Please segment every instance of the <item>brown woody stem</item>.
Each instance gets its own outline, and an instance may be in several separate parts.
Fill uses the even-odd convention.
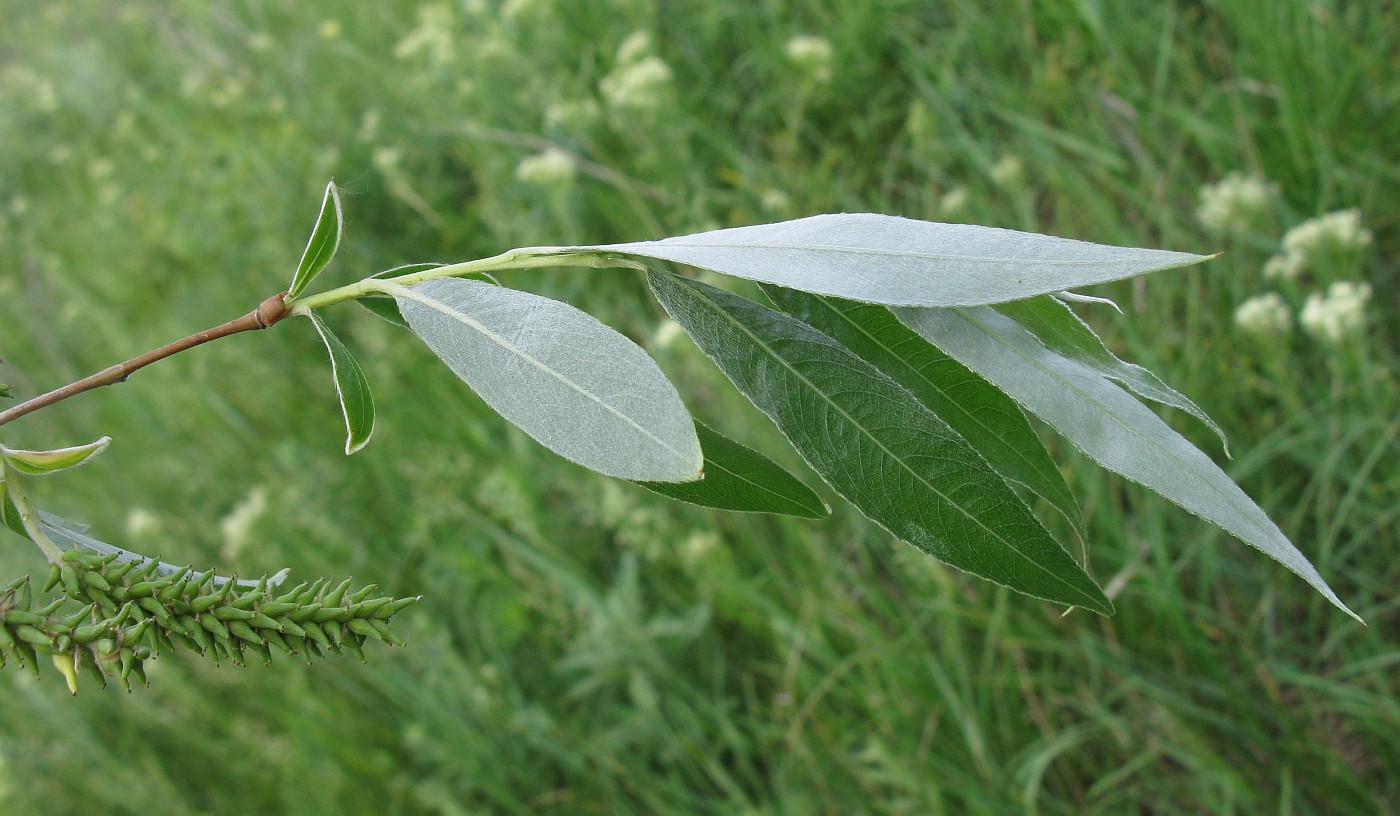
[[[0,426],[18,418],[84,392],[125,381],[132,373],[148,365],[199,345],[224,337],[246,331],[265,329],[275,324],[288,314],[284,292],[265,299],[254,311],[215,327],[194,334],[156,349],[24,402],[0,413]]]

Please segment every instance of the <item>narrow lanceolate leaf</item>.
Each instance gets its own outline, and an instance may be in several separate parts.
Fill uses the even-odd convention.
[[[699,481],[683,483],[639,482],[645,487],[667,497],[698,505],[733,511],[781,514],[810,518],[822,518],[830,514],[830,507],[812,489],[763,455],[725,437],[698,421],[696,427],[704,457],[704,479]]]
[[[1065,516],[1081,536],[1085,535],[1078,503],[1040,440],[1015,401],[899,322],[885,307],[765,285],[764,290],[778,308],[826,334],[906,388],[976,449],[1003,478],[1026,488]]]
[[[402,315],[395,300],[389,295],[376,293],[359,297],[355,302],[382,319],[394,325],[404,328],[408,328],[407,322]],[[443,265],[438,263],[419,263],[397,267],[378,273],[370,277],[383,279],[396,277],[439,267]],[[459,277],[500,285],[499,281],[491,275],[484,273],[470,273]]]
[[[1051,350],[1083,364],[1116,381],[1143,398],[1185,411],[1198,419],[1217,435],[1228,456],[1228,443],[1223,432],[1209,416],[1188,398],[1169,386],[1147,368],[1125,362],[1109,351],[1097,334],[1064,303],[1054,296],[1042,296],[998,305],[997,310],[1015,320],[1032,333]]]
[[[1355,617],[1330,589],[1320,575],[1271,520],[1209,457],[1170,428],[1152,411],[1093,367],[1049,348],[1017,322],[989,307],[962,309],[895,309],[897,318],[1005,392],[1056,429],[1102,466],[1140,483],[1256,547],[1301,576],[1335,605]]]
[[[998,303],[1206,261],[1204,256],[1156,250],[1116,247],[982,226],[934,223],[878,214],[828,214],[774,224],[740,227],[654,241],[575,249],[665,260],[803,291],[889,305],[949,306]]]
[[[89,444],[45,451],[37,451],[13,449],[0,445],[0,454],[15,471],[31,475],[44,475],[83,464],[105,451],[112,439],[105,436]]]
[[[874,522],[944,562],[1029,595],[1110,614],[1113,606],[1094,582],[1040,524],[1012,489],[962,438],[900,385],[835,341],[802,322],[735,295],[689,280],[652,272],[652,289],[667,311],[751,401],[769,416],[818,473]]]
[[[342,212],[335,184],[331,182],[327,185],[317,220],[296,272],[289,286],[287,298],[294,298],[301,294],[307,286],[329,263],[339,246],[343,225]]]
[[[307,313],[328,350],[332,369],[333,378],[347,428],[346,454],[350,455],[362,449],[369,441],[373,433],[375,420],[374,401],[367,378],[354,358],[343,344],[314,312]]]
[[[495,410],[557,454],[601,473],[631,481],[691,482],[702,475],[702,454],[692,419],[673,386],[646,353],[633,342],[586,313],[558,301],[478,281],[459,279],[435,279],[410,288],[394,287],[392,291],[410,328]]]

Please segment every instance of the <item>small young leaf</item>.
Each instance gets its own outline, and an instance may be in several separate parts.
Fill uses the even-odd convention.
[[[572,249],[660,259],[797,290],[889,305],[952,306],[997,303],[1198,263],[1208,257],[1184,253],[1109,246],[990,227],[928,222],[877,214],[827,214],[774,224],[740,227],[654,241]]]
[[[667,497],[698,505],[733,511],[781,514],[816,519],[830,515],[830,508],[811,488],[763,455],[725,437],[702,423],[695,423],[704,458],[704,478],[700,481],[681,483],[639,482],[642,486]]]
[[[329,329],[315,312],[309,311],[305,314],[310,318],[329,352],[333,378],[347,428],[346,452],[347,456],[361,450],[369,441],[373,433],[375,420],[374,401],[366,376],[349,351]]]
[[[387,295],[373,294],[360,297],[355,302],[382,319],[394,325],[404,328],[409,328],[393,298]],[[372,278],[390,278],[435,268],[443,265],[436,263],[420,263],[401,266],[375,274]],[[465,279],[477,280],[499,286],[499,281],[491,275],[484,273],[472,273],[460,276]]]
[[[690,482],[701,476],[703,460],[693,421],[675,389],[645,351],[624,336],[566,303],[478,281],[448,278],[429,281],[410,288],[397,287],[393,293],[411,329],[492,408],[547,447],[570,460],[604,474],[632,481]]]
[[[110,437],[104,437],[85,445],[45,451],[16,450],[0,445],[0,453],[13,469],[21,473],[32,475],[44,475],[83,464],[106,450],[111,441]]]
[[[1003,478],[1021,485],[1061,512],[1083,539],[1085,534],[1079,506],[1062,475],[1016,402],[902,324],[884,307],[765,285],[763,290],[781,310],[816,328],[869,362],[905,388],[967,440]]]
[[[1198,419],[1217,435],[1228,456],[1228,443],[1223,432],[1209,416],[1192,401],[1169,386],[1150,370],[1125,362],[1109,351],[1091,327],[1056,297],[1049,295],[997,305],[995,309],[1020,323],[1050,349],[1064,356],[1075,360],[1118,382],[1143,398],[1185,411]]]
[[[300,295],[311,281],[319,274],[330,261],[338,248],[341,239],[343,220],[340,203],[334,181],[327,185],[317,220],[296,272],[289,286],[287,298],[294,298]]]
[[[1032,596],[1110,614],[1113,607],[1097,585],[1040,524],[1023,501],[967,442],[905,390],[869,363],[806,324],[741,297],[683,278],[653,272],[649,278],[654,293],[667,311],[743,393],[776,424],[808,462],[828,483],[877,524],[945,563]]]
[[[1157,415],[1093,367],[1052,350],[1013,319],[988,306],[963,309],[894,309],[895,314],[902,322],[1001,389],[1062,434],[1099,464],[1147,487],[1193,513],[1220,526],[1286,566],[1308,582],[1337,607],[1356,617],[1337,597],[1315,569],[1256,504],[1210,458],[1170,428]]]

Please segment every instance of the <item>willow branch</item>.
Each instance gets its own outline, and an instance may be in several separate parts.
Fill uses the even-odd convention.
[[[0,425],[82,393],[101,387],[123,382],[134,372],[148,365],[199,345],[245,331],[265,329],[275,324],[288,314],[283,292],[265,299],[257,308],[243,316],[152,350],[132,359],[109,367],[89,376],[24,402],[0,413]]]

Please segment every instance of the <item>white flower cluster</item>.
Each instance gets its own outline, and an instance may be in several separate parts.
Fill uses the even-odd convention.
[[[556,187],[572,182],[576,173],[576,164],[574,159],[568,152],[552,147],[524,159],[517,165],[515,173],[517,179],[524,183],[541,187]]]
[[[1360,331],[1365,325],[1365,308],[1372,295],[1372,288],[1368,283],[1345,281],[1331,284],[1325,294],[1318,292],[1309,295],[1299,317],[1299,322],[1306,331],[1315,338],[1337,344],[1347,337]]]
[[[785,45],[785,53],[789,61],[810,78],[821,83],[829,82],[833,75],[832,65],[834,50],[832,43],[828,40],[819,36],[804,35],[794,37]]]
[[[1276,292],[1270,292],[1249,298],[1234,311],[1234,323],[1244,333],[1260,337],[1271,337],[1284,335],[1291,329],[1292,323],[1291,310],[1281,295]]]
[[[398,59],[409,59],[420,53],[425,53],[432,64],[442,66],[452,61],[454,54],[454,46],[452,32],[453,16],[450,7],[439,4],[422,5],[417,11],[417,26],[395,45],[394,54]]]
[[[1276,188],[1261,177],[1236,173],[1228,174],[1218,182],[1201,188],[1196,213],[1197,219],[1210,231],[1220,233],[1244,230],[1259,222],[1268,211]]]
[[[1282,252],[1269,260],[1264,269],[1265,277],[1295,280],[1311,265],[1323,260],[1355,253],[1369,245],[1373,239],[1373,233],[1362,226],[1360,211],[1356,208],[1334,212],[1303,222],[1286,233],[1282,241]]]
[[[664,60],[650,53],[652,43],[647,32],[637,32],[627,38],[618,49],[616,67],[600,81],[600,92],[609,107],[622,112],[648,112],[658,110],[670,92],[673,75],[672,69]]]

